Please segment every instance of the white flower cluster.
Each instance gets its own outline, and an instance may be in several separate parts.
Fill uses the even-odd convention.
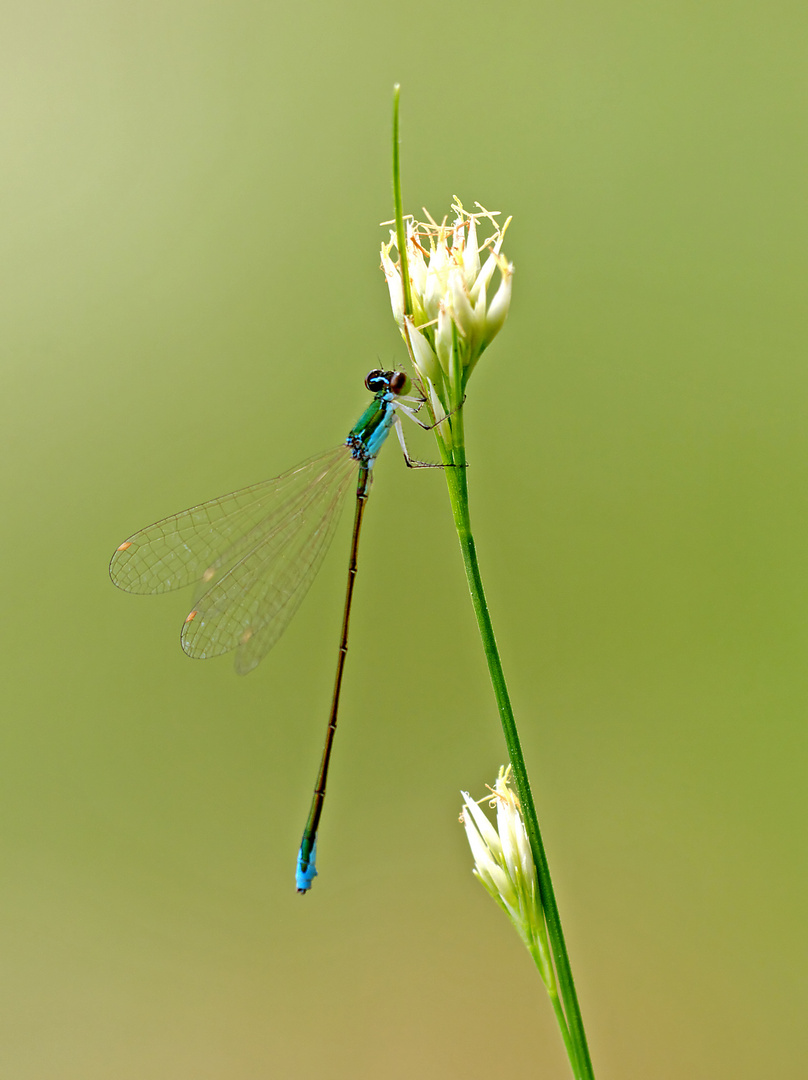
[[[381,244],[382,267],[389,287],[392,310],[437,418],[450,413],[462,403],[468,378],[484,350],[500,330],[509,310],[513,267],[501,253],[502,242],[511,217],[501,226],[495,221],[500,212],[489,212],[476,203],[478,213],[467,212],[456,197],[452,205],[455,220],[438,224],[430,217],[425,224],[406,218],[406,257],[412,303],[412,316],[406,316],[400,257],[394,262],[389,252],[397,246],[396,233],[391,230],[389,243]],[[485,221],[494,232],[480,244],[478,240],[478,226]],[[499,271],[499,285],[490,301],[488,296],[495,271]],[[481,265],[480,254],[487,250],[489,255]]]
[[[518,799],[509,785],[510,767],[502,768],[488,798],[481,801],[496,807],[496,828],[467,792],[461,792],[464,800],[461,816],[475,863],[473,873],[506,913],[533,957],[548,988],[553,979],[548,950],[545,924],[534,863]]]

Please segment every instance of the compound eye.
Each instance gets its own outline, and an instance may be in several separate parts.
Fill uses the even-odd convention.
[[[401,371],[390,372],[389,384],[390,389],[395,395],[406,394],[410,389],[410,381],[405,372]]]
[[[375,393],[387,388],[388,382],[385,372],[380,369],[375,369],[369,372],[365,380],[365,386],[370,391]]]

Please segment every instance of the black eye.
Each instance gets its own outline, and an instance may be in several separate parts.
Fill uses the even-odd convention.
[[[387,388],[388,384],[388,379],[385,372],[380,369],[373,369],[367,376],[365,380],[365,386],[371,392],[376,393]]]
[[[389,385],[392,392],[397,395],[408,392],[410,386],[410,381],[406,374],[402,371],[396,371],[388,374],[390,374]]]

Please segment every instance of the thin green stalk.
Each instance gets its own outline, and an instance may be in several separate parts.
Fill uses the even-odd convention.
[[[395,84],[394,89],[393,120],[393,185],[394,205],[398,251],[401,259],[405,312],[411,314],[413,309],[410,279],[408,270],[406,248],[406,234],[404,225],[401,183],[400,156],[400,137],[399,118],[400,84]]]
[[[546,919],[536,925],[536,938],[529,944],[529,949],[547,990],[569,1059],[577,1080],[580,1074],[576,1067],[577,1051],[571,1037],[565,1013],[559,996],[556,972],[552,961],[547,934]]]
[[[473,606],[482,642],[534,861],[550,947],[560,990],[561,1003],[554,989],[548,988],[576,1080],[594,1080],[594,1075],[560,918],[518,732],[484,591],[470,520],[465,450],[462,401],[457,410],[443,421],[450,427],[450,438],[436,427],[439,451],[445,470],[452,512],[460,545]],[[399,86],[394,91],[393,129],[393,181],[397,240],[403,289],[404,335],[414,363],[407,323],[413,312],[412,296],[408,269],[400,175],[399,138]]]
[[[462,554],[473,606],[485,653],[515,782],[535,863],[550,944],[573,1049],[571,1060],[575,1074],[581,1080],[594,1080],[594,1074],[548,864],[514,716],[485,595],[470,522],[466,476],[465,469],[450,468],[445,470],[453,516]]]
[[[560,1001],[557,988],[553,987],[552,989],[548,988],[548,992],[553,1010],[559,1027],[568,1057],[572,1065],[577,1080],[580,1080],[581,1074],[578,1068],[576,1068],[577,1052],[570,1033],[562,1005]]]

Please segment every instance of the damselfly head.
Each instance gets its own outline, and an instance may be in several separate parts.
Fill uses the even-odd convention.
[[[393,371],[384,371],[380,369],[373,369],[367,376],[365,380],[366,388],[373,393],[377,393],[390,391],[394,394],[399,395],[408,391],[410,387],[410,381],[405,372],[399,370]]]

